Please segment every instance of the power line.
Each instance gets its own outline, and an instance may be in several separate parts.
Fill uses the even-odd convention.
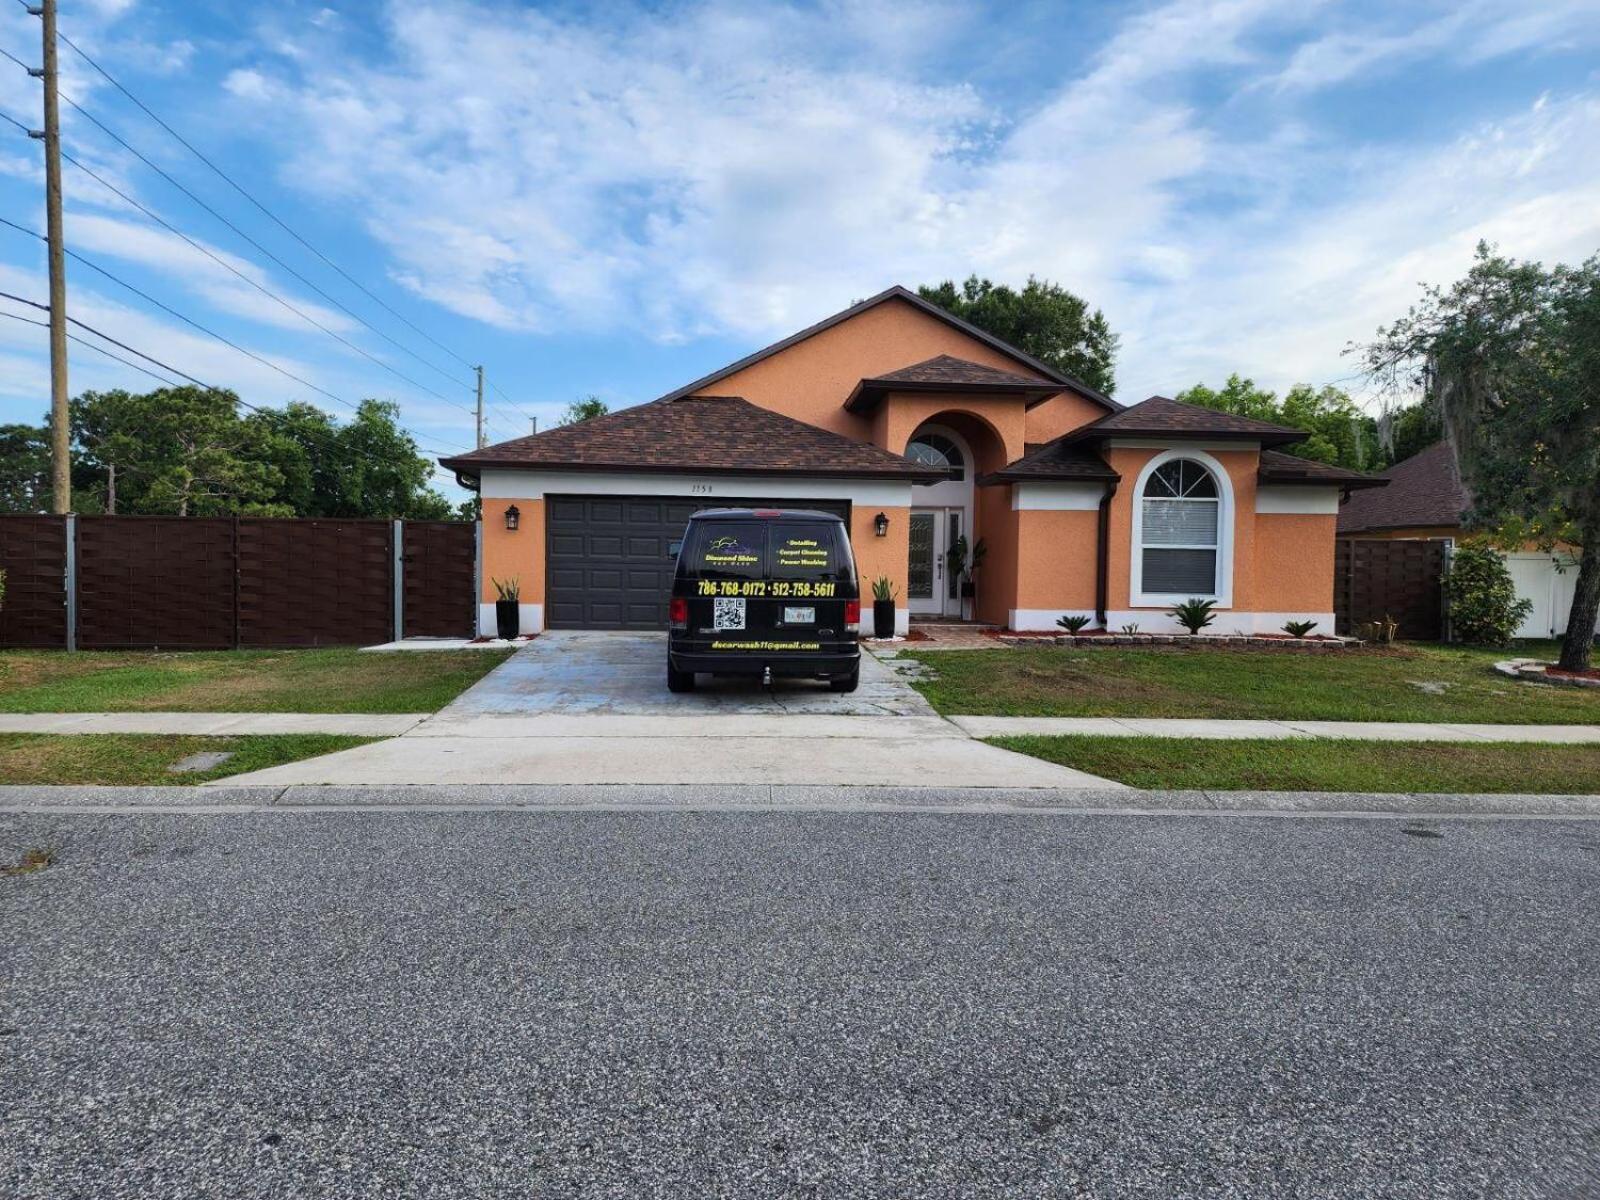
[[[250,286],[336,341],[387,370],[406,383],[448,404],[455,403],[441,393],[416,381],[321,323],[293,304],[279,296],[202,244],[190,237],[65,151],[61,151],[61,157],[166,230],[176,236]],[[454,405],[465,411],[472,412],[465,405]]]
[[[110,336],[80,320],[69,316],[68,320],[79,327],[204,389],[215,392],[224,390],[169,365]],[[126,366],[139,371],[171,387],[179,386],[155,372],[119,356],[88,340],[69,334],[69,339],[96,351]],[[254,413],[268,419],[287,420],[289,415],[281,410],[263,408],[234,395],[233,402]],[[380,466],[393,466],[360,446],[336,447],[324,441],[324,448],[333,451],[347,450]],[[0,290],[0,297],[47,312],[49,306]],[[8,317],[23,323],[48,328],[48,323],[33,320],[16,314],[0,312],[0,316]],[[418,452],[427,449],[417,445]],[[306,432],[303,427],[295,432]]]
[[[391,336],[351,309],[274,253],[143,153],[63,91],[59,97],[114,141],[210,215],[306,287],[370,331],[448,380],[470,390],[471,386]],[[0,47],[0,54],[26,71],[32,71],[21,59]]]
[[[427,333],[362,284],[274,213],[180,134],[66,35],[61,33],[57,36],[91,67],[208,168],[282,229],[349,283],[434,346],[469,368],[474,364]],[[28,7],[26,0],[17,0],[24,8]]]
[[[67,249],[68,256],[184,323],[292,381],[358,413],[360,406],[305,379],[199,323],[77,252]],[[38,233],[6,218],[0,216],[0,225],[4,225],[39,240],[44,240]],[[419,447],[448,457],[452,452],[429,447]]]
[[[175,382],[142,365],[114,353],[88,340],[69,333],[69,340],[101,354],[125,366],[142,373],[169,387],[178,386]],[[49,329],[48,322],[35,320],[13,313],[0,311],[0,316],[33,326]]]
[[[143,214],[257,290],[324,333],[393,374],[405,382],[447,404],[451,404],[470,414],[474,411],[451,400],[437,391],[422,384],[325,326],[295,306],[240,271],[203,245],[197,242],[68,153],[62,151],[61,156]],[[270,251],[140,152],[86,110],[69,96],[62,94],[62,98],[105,133],[214,217],[286,271],[362,325],[448,379],[455,380],[453,376],[383,332],[351,310]],[[62,34],[59,39],[66,42],[98,71],[127,95],[204,163],[220,175],[277,223],[283,225],[281,221],[224,174],[219,169],[133,96],[114,79]],[[5,113],[0,112],[0,116],[31,138],[34,133],[28,126]],[[32,70],[21,59],[0,48],[0,54],[31,74]],[[461,361],[467,361],[430,337],[429,341]],[[492,380],[491,384],[512,407],[517,407]],[[315,248],[305,243],[309,249],[323,257]],[[424,338],[429,336],[424,331],[417,330]],[[532,417],[524,411],[523,416],[532,421]],[[294,234],[293,230],[284,224],[285,229]],[[337,265],[325,259],[338,271]],[[25,0],[19,0],[26,10]],[[350,281],[360,287],[359,283],[352,279]],[[417,328],[407,321],[408,327]]]

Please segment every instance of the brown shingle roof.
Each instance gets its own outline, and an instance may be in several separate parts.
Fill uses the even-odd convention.
[[[1262,482],[1276,484],[1338,485],[1349,490],[1384,487],[1386,482],[1380,477],[1271,450],[1262,450],[1259,457],[1258,477]]]
[[[1075,441],[1114,437],[1158,437],[1186,436],[1258,441],[1264,446],[1285,444],[1303,440],[1308,436],[1304,431],[1256,420],[1156,396],[1079,428],[1066,436]]]
[[[839,435],[752,404],[741,397],[695,396],[669,401],[657,401],[440,460],[445,468],[470,474],[487,467],[575,470],[733,474],[796,473],[817,476],[891,478],[933,483],[949,477],[947,471],[920,464],[876,446]]]
[[[1462,482],[1453,448],[1448,442],[1439,442],[1391,468],[1378,477],[1387,481],[1387,486],[1353,497],[1341,508],[1338,525],[1340,535],[1376,530],[1421,527],[1455,527],[1461,525],[1462,513],[1471,506],[1471,497]]]
[[[846,400],[843,407],[852,412],[869,411],[890,391],[1008,393],[1030,396],[1030,405],[1067,390],[1064,385],[998,369],[948,355],[939,356],[875,377],[862,379]]]
[[[673,400],[702,391],[727,377],[866,311],[889,301],[901,301],[1003,353],[1046,378],[1064,384],[1113,412],[1120,410],[1122,405],[1078,379],[1054,369],[1023,351],[935,305],[902,286],[895,285],[792,335],[661,397],[665,400]]]
[[[980,477],[977,482],[984,486],[997,483],[1039,481],[1116,481],[1121,478],[1100,456],[1087,446],[1071,444],[1059,439],[1038,447],[1004,467]]]

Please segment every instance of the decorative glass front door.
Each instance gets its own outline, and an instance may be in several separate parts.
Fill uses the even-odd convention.
[[[947,551],[961,532],[961,515],[959,510],[920,509],[911,511],[909,533],[909,559],[907,577],[907,609],[912,613],[941,615],[960,612],[959,586],[949,577]]]

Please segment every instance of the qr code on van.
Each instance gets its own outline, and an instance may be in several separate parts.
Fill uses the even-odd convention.
[[[746,600],[741,597],[719,597],[714,599],[713,628],[717,631],[743,631],[746,627]]]

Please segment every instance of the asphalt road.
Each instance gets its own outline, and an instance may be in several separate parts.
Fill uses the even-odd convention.
[[[215,815],[0,815],[0,862],[49,844],[59,860],[41,873],[0,879],[0,1194],[9,1197],[981,1197],[1579,1197],[1600,1194],[1600,822],[924,814],[270,812]]]

